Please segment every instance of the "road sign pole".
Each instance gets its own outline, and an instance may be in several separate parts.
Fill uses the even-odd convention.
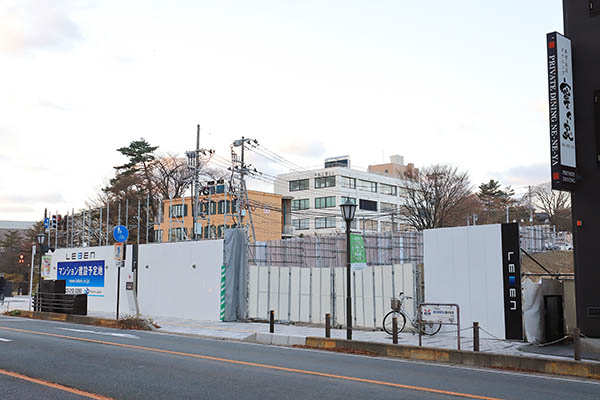
[[[118,321],[119,317],[119,311],[120,291],[120,273],[121,269],[120,266],[121,265],[117,266],[117,293],[116,312],[116,318]]]

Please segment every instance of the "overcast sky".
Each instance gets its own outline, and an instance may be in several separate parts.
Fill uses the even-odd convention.
[[[349,154],[356,168],[383,162],[396,153],[418,166],[444,162],[469,171],[474,186],[493,178],[523,191],[527,185],[550,181],[545,38],[547,32],[563,30],[561,0],[499,1],[463,0],[397,1],[246,1],[133,1],[1,0],[0,13],[0,220],[40,220],[44,207],[64,213],[82,207],[113,175],[113,167],[125,161],[115,150],[142,136],[165,153],[182,153],[195,147],[196,124],[202,124],[201,146],[215,149],[218,156],[229,159],[231,142],[243,136],[254,138],[268,149],[301,166],[321,166],[325,157]],[[287,171],[281,165],[267,163],[249,153],[249,160],[269,175]],[[250,182],[250,187],[272,190],[258,182]]]

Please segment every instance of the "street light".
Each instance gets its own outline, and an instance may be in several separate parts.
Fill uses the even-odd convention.
[[[350,225],[355,215],[356,205],[348,200],[345,203],[340,205],[341,212],[346,224],[346,257],[347,279],[347,303],[346,307],[347,311],[347,339],[352,340],[352,331],[351,288],[351,253],[350,230]]]
[[[42,264],[45,247],[44,244],[45,238],[45,234],[40,232],[37,236],[37,241],[40,246],[40,255],[39,272],[38,289],[37,293],[38,301],[37,307],[36,307],[38,311],[41,311],[40,305],[41,303],[41,278],[42,280],[41,274]]]

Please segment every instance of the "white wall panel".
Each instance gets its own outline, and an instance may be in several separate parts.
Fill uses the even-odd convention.
[[[141,314],[155,317],[162,316],[170,316],[194,319],[219,320],[220,288],[220,271],[223,257],[222,240],[209,241],[147,244],[139,246],[138,300]],[[94,260],[105,260],[104,297],[88,297],[88,312],[116,312],[117,271],[114,261],[114,246],[95,247],[68,249],[57,249],[52,258],[52,266],[55,267],[58,262],[66,261],[66,254],[85,252],[95,252]],[[121,270],[120,295],[120,316],[135,313],[128,301],[125,282],[134,280],[131,270],[132,245],[127,245],[127,263]]]
[[[503,294],[501,225],[484,225],[480,226],[434,229],[424,231],[424,250],[425,298],[426,302],[441,303],[458,303],[461,309],[461,327],[471,326],[473,321],[478,321],[482,327],[498,337],[504,337],[504,317]],[[468,330],[463,334],[471,334]]]
[[[299,268],[298,270],[300,274],[299,285],[300,300],[297,307],[299,308],[299,321],[305,322],[309,322],[310,308],[312,299],[311,296],[311,277],[310,279],[311,270],[307,268]]]
[[[290,321],[301,321],[300,316],[299,308],[300,304],[300,286],[301,282],[300,277],[300,268],[290,268],[291,285],[290,308]]]
[[[248,316],[251,318],[258,318],[258,295],[260,294],[260,290],[259,286],[260,280],[258,276],[260,267],[254,265],[250,265],[248,273],[249,277],[249,294],[257,294],[255,295],[249,295],[248,302]]]

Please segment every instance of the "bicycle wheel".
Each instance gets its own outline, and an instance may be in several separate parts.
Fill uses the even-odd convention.
[[[393,335],[393,317],[394,311],[389,311],[385,316],[383,320],[383,327],[384,331],[390,335]],[[397,313],[398,334],[404,329],[406,322],[405,316],[401,313]]]
[[[421,330],[422,334],[428,335],[432,336],[439,332],[441,328],[441,324],[437,323],[429,322],[423,322],[421,326]]]

